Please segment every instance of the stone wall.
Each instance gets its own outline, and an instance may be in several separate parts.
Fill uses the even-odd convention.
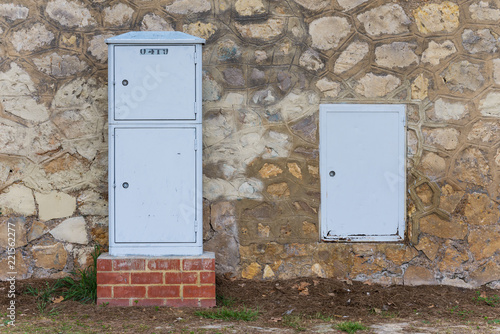
[[[336,277],[389,284],[443,284],[470,286],[490,283],[495,286],[500,273],[499,179],[500,165],[500,102],[500,0],[449,1],[287,0],[116,0],[19,0],[0,4],[0,195],[1,275],[7,272],[6,233],[8,222],[17,224],[16,260],[19,277],[57,277],[86,264],[93,244],[107,245],[107,192],[106,91],[107,51],[104,38],[132,30],[180,30],[206,39],[203,80],[204,107],[204,227],[205,249],[217,251],[217,271],[253,279],[286,278],[304,276]],[[342,102],[369,103],[405,103],[408,111],[407,243],[326,243],[319,240],[318,221],[320,202],[318,134],[318,104]]]

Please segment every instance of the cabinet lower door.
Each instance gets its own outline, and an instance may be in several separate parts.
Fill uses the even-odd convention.
[[[114,128],[115,144],[114,182],[115,186],[114,195],[114,218],[115,243],[136,243],[195,242],[196,198],[196,164],[195,145],[196,131],[195,127],[163,128],[127,128]]]

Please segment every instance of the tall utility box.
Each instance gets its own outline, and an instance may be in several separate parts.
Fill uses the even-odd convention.
[[[179,32],[132,32],[107,39],[109,47],[108,77],[109,93],[109,252],[101,254],[97,261],[97,303],[113,306],[135,306],[212,307],[216,305],[215,282],[215,256],[213,252],[203,252],[202,239],[202,76],[202,39]]]
[[[180,32],[131,32],[105,40],[109,46],[109,248],[111,256],[132,255],[160,256],[169,255],[199,255],[203,253],[202,242],[202,101],[201,97],[202,85],[202,45],[205,40]]]

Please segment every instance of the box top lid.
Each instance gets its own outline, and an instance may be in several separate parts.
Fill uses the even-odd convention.
[[[205,40],[182,32],[174,31],[133,31],[127,33],[116,36],[106,39],[106,44],[152,44],[150,43],[159,44],[204,44]]]

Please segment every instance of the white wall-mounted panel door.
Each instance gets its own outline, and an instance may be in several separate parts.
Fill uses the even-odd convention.
[[[195,242],[196,198],[196,164],[195,147],[196,131],[195,127],[173,128],[150,128],[128,127],[114,129],[115,142],[114,217],[115,243],[122,243],[132,242],[137,243]]]
[[[114,87],[115,91],[114,120],[195,120],[196,85],[195,64],[196,58],[194,45],[128,45],[114,47]]]
[[[320,156],[322,197],[321,206],[322,238],[326,240],[367,241],[397,241],[404,240],[405,224],[405,108],[401,105],[358,105],[341,104],[337,105],[320,105]]]

